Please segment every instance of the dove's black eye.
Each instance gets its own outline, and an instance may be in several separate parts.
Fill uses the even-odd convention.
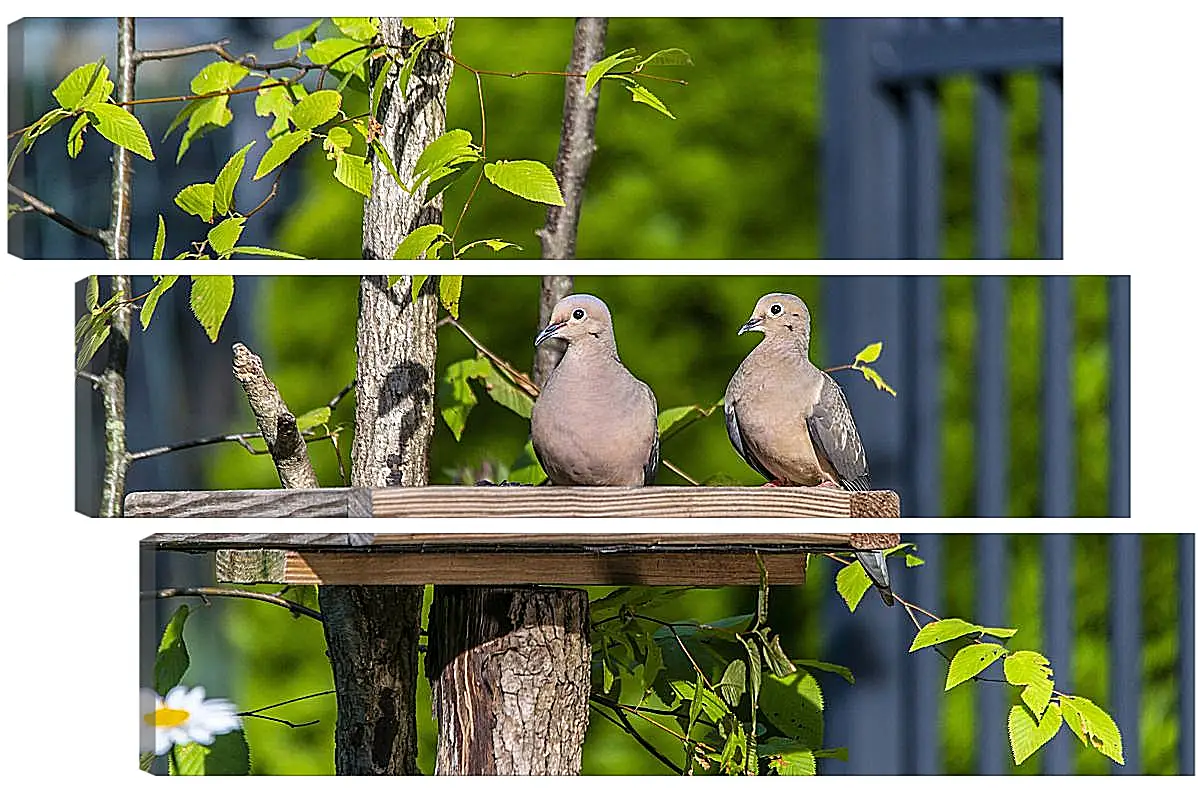
[[[769,313],[772,316],[777,316],[781,314],[783,309],[780,304],[776,303],[770,306]]]
[[[583,309],[579,308],[574,310],[572,315],[575,320],[580,320],[585,319],[586,313]]]

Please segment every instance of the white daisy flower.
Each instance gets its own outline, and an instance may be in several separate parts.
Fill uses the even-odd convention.
[[[241,718],[236,715],[236,707],[231,701],[223,699],[205,700],[205,689],[201,686],[192,687],[174,686],[163,699],[150,689],[142,688],[140,697],[142,713],[141,734],[141,749],[144,753],[150,749],[149,742],[153,740],[153,751],[159,756],[166,754],[173,745],[194,742],[204,745],[212,745],[216,735],[224,734],[241,727]]]

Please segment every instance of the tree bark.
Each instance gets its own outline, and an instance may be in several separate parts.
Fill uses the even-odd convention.
[[[127,303],[121,303],[113,313],[107,345],[108,349],[106,365],[99,382],[104,414],[105,463],[103,476],[99,517],[122,517],[129,458],[127,447],[126,411],[126,375],[133,308]],[[111,293],[126,300],[131,296],[131,275],[116,275],[111,278]]]
[[[430,615],[426,671],[432,684],[434,713],[439,722],[437,774],[578,775],[589,714],[590,667],[589,602],[582,590],[537,588],[437,587]],[[567,78],[561,141],[555,170],[566,206],[550,208],[541,237],[543,258],[573,258],[584,183],[594,147],[594,126],[599,89],[584,97],[584,80]],[[602,57],[607,19],[578,19],[569,70],[582,73]],[[546,325],[555,303],[574,289],[572,276],[543,276],[540,300],[540,326]],[[561,357],[563,348],[542,346],[534,357],[533,380],[540,386]]]
[[[415,718],[416,661],[423,591],[421,587],[323,586],[319,594],[337,698],[336,765],[337,774],[415,774],[417,746]],[[428,477],[427,457],[435,417],[433,404],[436,345],[437,280],[428,280],[416,300],[411,297],[412,277],[404,277],[389,290],[384,276],[364,276],[360,280],[355,429],[351,483],[356,486],[425,485]],[[400,175],[408,175],[423,148],[444,132],[445,101],[452,65],[429,46],[419,58],[404,98],[395,84],[397,68],[386,81],[379,107],[380,139],[389,152]],[[387,259],[412,228],[440,221],[441,199],[424,206],[424,190],[411,197],[397,186],[377,157],[373,157],[374,188],[364,207],[363,257]],[[383,43],[408,47],[414,39],[397,18],[383,18],[379,26]],[[452,25],[444,35],[443,49],[449,53]]]
[[[433,688],[433,711],[439,722],[436,774],[463,775],[556,775],[580,773],[589,706],[590,662],[588,598],[584,590],[521,588],[492,589],[438,586],[430,615],[430,644],[425,666]]]

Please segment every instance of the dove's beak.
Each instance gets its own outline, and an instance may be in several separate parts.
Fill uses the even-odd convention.
[[[551,324],[546,327],[539,333],[534,342],[534,347],[538,347],[545,341],[556,336],[558,332],[566,325],[566,322],[556,322]]]
[[[759,317],[750,319],[743,325],[742,325],[738,331],[738,336],[747,332],[760,330],[760,326],[764,318]]]

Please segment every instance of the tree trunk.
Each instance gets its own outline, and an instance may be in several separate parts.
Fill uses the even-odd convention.
[[[337,696],[336,767],[338,774],[415,774],[416,766],[415,689],[423,587],[331,586],[320,589],[320,601]],[[357,354],[356,414],[351,483],[356,486],[425,485],[428,477],[427,457],[435,417],[433,403],[436,348],[437,280],[429,280],[413,301],[411,276],[404,277],[389,290],[384,276],[364,276],[360,282]],[[386,83],[379,107],[380,136],[400,175],[408,175],[424,147],[444,132],[445,96],[453,66],[429,46],[418,59],[405,99],[395,86],[396,68]],[[402,191],[374,156],[374,188],[364,207],[363,257],[387,259],[411,229],[440,220],[440,198],[425,207],[423,188],[413,197]],[[379,25],[382,42],[407,48],[414,38],[398,19],[384,18]],[[441,46],[449,52],[452,22]]]
[[[437,774],[578,774],[589,715],[590,665],[588,594],[580,590],[539,588],[437,587],[430,616],[426,671],[432,683],[434,713],[439,722]],[[550,209],[541,237],[543,258],[572,258],[583,190],[592,151],[599,89],[584,97],[582,79],[567,79],[561,142],[555,169],[567,205]],[[569,72],[584,72],[603,55],[606,19],[577,20]],[[540,303],[540,325],[544,327],[556,302],[574,289],[571,276],[543,276]],[[533,380],[540,386],[561,357],[562,349],[542,346],[534,359]]]
[[[584,590],[562,589],[452,587],[437,587],[429,621],[430,641],[425,670],[432,680],[434,714],[439,722],[436,774],[463,775],[549,775],[578,774],[581,769],[582,746],[589,715],[590,661],[588,598]]]

